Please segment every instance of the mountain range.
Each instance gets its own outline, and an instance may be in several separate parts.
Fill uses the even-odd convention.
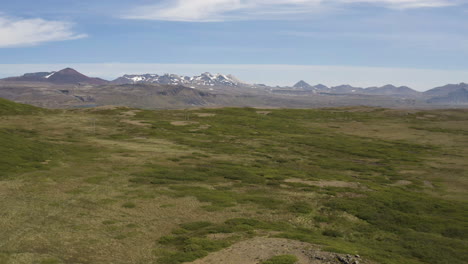
[[[300,89],[317,93],[327,93],[348,94],[352,93],[357,94],[383,95],[391,96],[412,97],[420,95],[421,93],[417,91],[405,86],[397,87],[393,85],[389,84],[381,87],[370,87],[368,88],[354,87],[350,85],[343,85],[332,87],[328,87],[322,84],[320,84],[313,86],[302,80],[293,86],[294,89]]]
[[[219,104],[228,105],[256,106],[260,104],[267,106],[295,106],[298,100],[305,107],[312,103],[321,105],[327,100],[327,105],[339,104],[344,105],[359,102],[359,104],[376,104],[377,100],[385,105],[389,102],[399,102],[403,104],[416,103],[423,105],[463,105],[468,104],[468,84],[464,83],[447,85],[434,88],[425,92],[419,92],[405,86],[398,87],[390,84],[380,87],[373,87],[365,88],[348,85],[342,85],[331,87],[322,84],[312,85],[302,80],[291,87],[272,87],[264,85],[248,84],[231,75],[205,73],[195,76],[182,76],[174,74],[141,74],[126,74],[114,80],[110,81],[94,77],[89,77],[71,68],[67,68],[60,71],[29,73],[16,77],[9,77],[0,80],[0,97],[21,100],[27,93],[28,102],[41,98],[45,100],[57,92],[67,96],[72,96],[72,100],[79,100],[81,104],[95,102],[101,97],[101,103],[114,101],[108,98],[121,98],[119,102],[126,102],[125,98],[132,98],[132,105],[138,106],[137,95],[153,95],[162,96],[159,91],[164,90],[167,94],[180,97],[179,93],[172,94],[168,89],[178,89],[183,92],[187,89],[198,89],[206,94],[190,93],[184,92],[183,101],[190,102],[188,98],[191,94],[204,100],[197,100],[193,105],[198,105],[202,102],[209,102],[213,105]],[[135,85],[144,85],[136,87],[133,95],[131,91]],[[92,87],[99,86],[99,92]],[[149,102],[146,107],[154,107]],[[221,95],[215,101],[216,94]],[[224,98],[220,104],[219,98]],[[84,87],[79,89],[75,87]]]
[[[301,80],[292,87],[294,89],[298,89],[306,91],[311,91],[315,93],[345,94],[355,94],[376,95],[400,97],[407,97],[411,98],[418,97],[434,98],[431,102],[452,101],[447,99],[441,100],[436,100],[435,98],[439,98],[451,97],[455,100],[454,94],[463,94],[468,88],[468,83],[450,84],[443,86],[434,88],[424,92],[419,92],[406,86],[402,86],[398,87],[390,84],[380,87],[367,87],[369,88],[354,87],[350,85],[344,85],[329,87],[321,84],[313,86],[302,80]],[[468,102],[468,100],[463,99],[463,95],[461,98],[458,98],[457,102]]]

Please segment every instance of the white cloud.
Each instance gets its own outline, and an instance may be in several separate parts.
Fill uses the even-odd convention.
[[[159,20],[174,21],[201,22],[211,22],[233,20],[276,19],[281,18],[285,18],[286,15],[317,12],[317,11],[328,7],[355,4],[369,4],[389,8],[404,9],[430,7],[439,7],[457,5],[466,2],[466,0],[164,0],[158,4],[139,6],[127,13],[123,17],[129,19]]]
[[[85,34],[77,34],[72,30],[73,24],[68,22],[60,21],[50,21],[39,18],[29,19],[13,18],[5,17],[0,15],[0,48],[18,47],[35,45],[46,42],[70,40],[87,37]]]

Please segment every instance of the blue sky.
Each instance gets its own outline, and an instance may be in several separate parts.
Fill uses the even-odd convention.
[[[120,72],[137,73],[151,72],[160,73],[173,71],[180,74],[193,74],[206,71],[211,71],[236,74],[249,81],[285,85],[300,77],[312,83],[327,82],[327,84],[348,83],[356,85],[410,84],[420,90],[447,83],[468,82],[468,0],[170,0],[16,0],[3,2],[0,8],[0,77],[39,69],[56,70],[63,65],[76,65],[80,71],[108,78],[116,77]],[[277,74],[283,66],[285,74]],[[115,69],[108,65],[119,65]]]

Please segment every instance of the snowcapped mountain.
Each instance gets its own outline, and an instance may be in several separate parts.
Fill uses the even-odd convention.
[[[207,72],[200,75],[191,77],[187,76],[181,76],[174,74],[166,74],[162,75],[154,74],[132,75],[125,75],[116,79],[111,83],[118,84],[130,84],[139,83],[162,84],[178,85],[193,86],[209,86],[207,87],[216,86],[250,86],[231,75],[217,74],[212,74]]]

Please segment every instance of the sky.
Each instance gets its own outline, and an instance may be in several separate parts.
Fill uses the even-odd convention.
[[[312,84],[323,83],[328,85],[349,84],[359,86],[378,86],[387,84],[406,85],[421,91],[449,83],[468,82],[468,0],[40,0],[2,1],[0,8],[0,77],[20,75],[26,72],[58,70],[69,66],[89,75],[111,79],[126,73],[170,73],[193,75],[208,71],[236,75],[247,82],[275,85],[291,85],[302,79]]]

